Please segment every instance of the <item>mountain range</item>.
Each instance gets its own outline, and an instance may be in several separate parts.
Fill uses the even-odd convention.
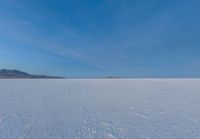
[[[51,76],[45,75],[35,75],[31,74],[21,71],[14,69],[13,70],[9,69],[1,69],[0,72],[0,79],[19,79],[17,78],[22,79],[48,79],[52,78],[56,79],[56,78],[60,79],[58,78],[64,78],[62,77]]]

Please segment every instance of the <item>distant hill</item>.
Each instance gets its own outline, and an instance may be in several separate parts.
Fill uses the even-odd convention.
[[[21,71],[17,70],[13,69],[15,70],[6,69],[2,69],[1,71],[0,69],[0,79],[21,79],[19,78],[24,79],[46,79],[55,78],[53,79],[60,78],[64,78],[62,77],[49,76],[45,75],[34,75]]]
[[[111,79],[120,79],[120,77],[114,76],[107,76],[104,78]]]

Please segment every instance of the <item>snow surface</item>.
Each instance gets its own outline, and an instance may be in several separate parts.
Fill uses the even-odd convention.
[[[58,80],[0,80],[0,139],[200,139],[200,79],[95,79],[62,79]]]

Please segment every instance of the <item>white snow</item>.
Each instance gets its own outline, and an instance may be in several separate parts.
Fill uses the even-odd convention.
[[[200,139],[200,79],[83,79],[27,80],[0,80],[0,139]]]

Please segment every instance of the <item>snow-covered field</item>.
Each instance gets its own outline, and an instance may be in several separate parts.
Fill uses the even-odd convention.
[[[200,139],[200,79],[112,79],[62,79],[58,80],[0,80],[0,139]]]

